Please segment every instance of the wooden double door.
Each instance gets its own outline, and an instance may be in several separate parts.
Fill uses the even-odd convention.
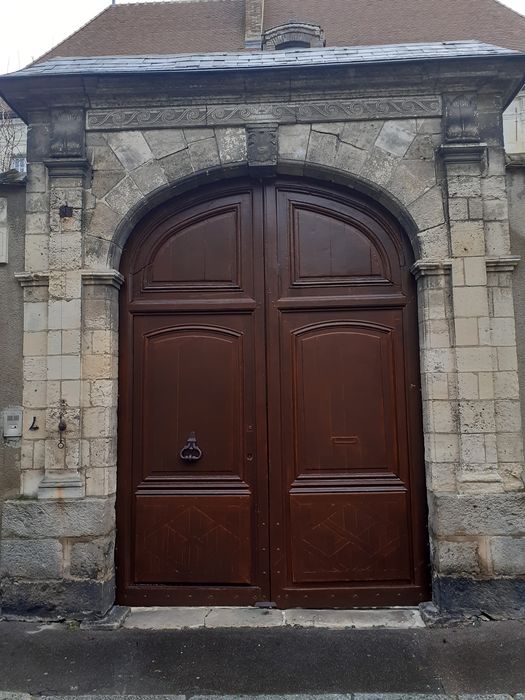
[[[245,181],[224,183],[160,208],[137,228],[124,253],[122,269],[125,279],[121,304],[117,569],[119,602],[136,605],[248,605],[271,600],[279,607],[342,607],[417,603],[428,596],[424,471],[422,455],[415,286],[409,271],[410,256],[399,227],[372,202],[360,196],[306,181]]]

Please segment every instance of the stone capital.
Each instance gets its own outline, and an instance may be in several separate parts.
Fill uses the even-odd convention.
[[[82,283],[85,285],[102,285],[111,286],[117,289],[121,287],[124,282],[124,278],[122,274],[116,270],[112,269],[105,270],[90,270],[81,272]]]
[[[21,272],[14,275],[17,280],[22,287],[47,287],[49,284],[49,272]]]
[[[434,276],[442,276],[450,274],[452,266],[452,260],[448,259],[438,260],[440,259],[420,259],[413,264],[410,270],[418,281],[421,277]]]
[[[442,159],[445,164],[458,164],[482,163],[485,157],[487,149],[487,144],[479,142],[477,143],[449,143],[441,145],[439,151]]]

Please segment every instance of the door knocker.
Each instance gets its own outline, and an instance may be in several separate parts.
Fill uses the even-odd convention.
[[[195,462],[201,459],[202,455],[202,451],[198,446],[195,432],[191,432],[188,438],[187,443],[180,452],[180,458],[184,461],[190,463]]]

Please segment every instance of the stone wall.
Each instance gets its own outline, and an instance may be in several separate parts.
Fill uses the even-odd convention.
[[[30,130],[25,273],[18,278],[24,289],[24,405],[42,426],[38,434],[24,432],[21,472],[21,500],[10,500],[3,515],[3,605],[6,610],[55,614],[104,612],[113,600],[114,499],[117,477],[118,291],[122,278],[118,269],[123,246],[138,221],[156,205],[203,183],[236,175],[286,173],[334,181],[369,194],[400,219],[413,245],[418,286],[424,435],[435,599],[446,609],[481,609],[515,614],[525,598],[523,451],[512,278],[518,260],[511,255],[500,108],[495,96],[479,94],[473,109],[471,97],[444,96],[444,118],[439,97],[418,103],[421,115],[372,114],[367,117],[267,123],[194,126],[151,128],[139,122],[124,129],[121,120],[90,113],[87,134],[82,108],[68,111],[68,138],[76,151],[49,157],[60,148],[60,113],[34,112]]]
[[[23,331],[22,294],[14,275],[24,269],[25,188],[23,184],[10,185],[0,186],[0,236],[6,244],[4,262],[0,262],[0,297],[2,305],[0,316],[0,365],[2,374],[0,380],[0,411],[9,406],[22,406],[22,353]],[[0,434],[0,512],[3,500],[15,497],[20,493],[20,440],[5,440]]]

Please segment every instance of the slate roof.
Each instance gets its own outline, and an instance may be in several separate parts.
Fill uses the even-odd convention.
[[[160,56],[124,56],[53,58],[4,77],[4,79],[41,76],[148,73],[203,71],[220,71],[246,69],[283,68],[326,65],[374,64],[384,62],[398,62],[496,56],[518,56],[521,52],[473,41],[459,42],[426,43],[403,45],[393,45],[289,50],[277,52],[251,52],[164,55]]]
[[[321,25],[325,31],[327,46],[362,46],[468,40],[473,39],[500,46],[525,51],[525,18],[494,0],[265,0],[265,29],[293,20]],[[73,35],[42,56],[39,60],[60,56],[142,55],[221,52],[235,52],[244,50],[244,0],[187,0],[183,1],[125,4],[110,6]]]

